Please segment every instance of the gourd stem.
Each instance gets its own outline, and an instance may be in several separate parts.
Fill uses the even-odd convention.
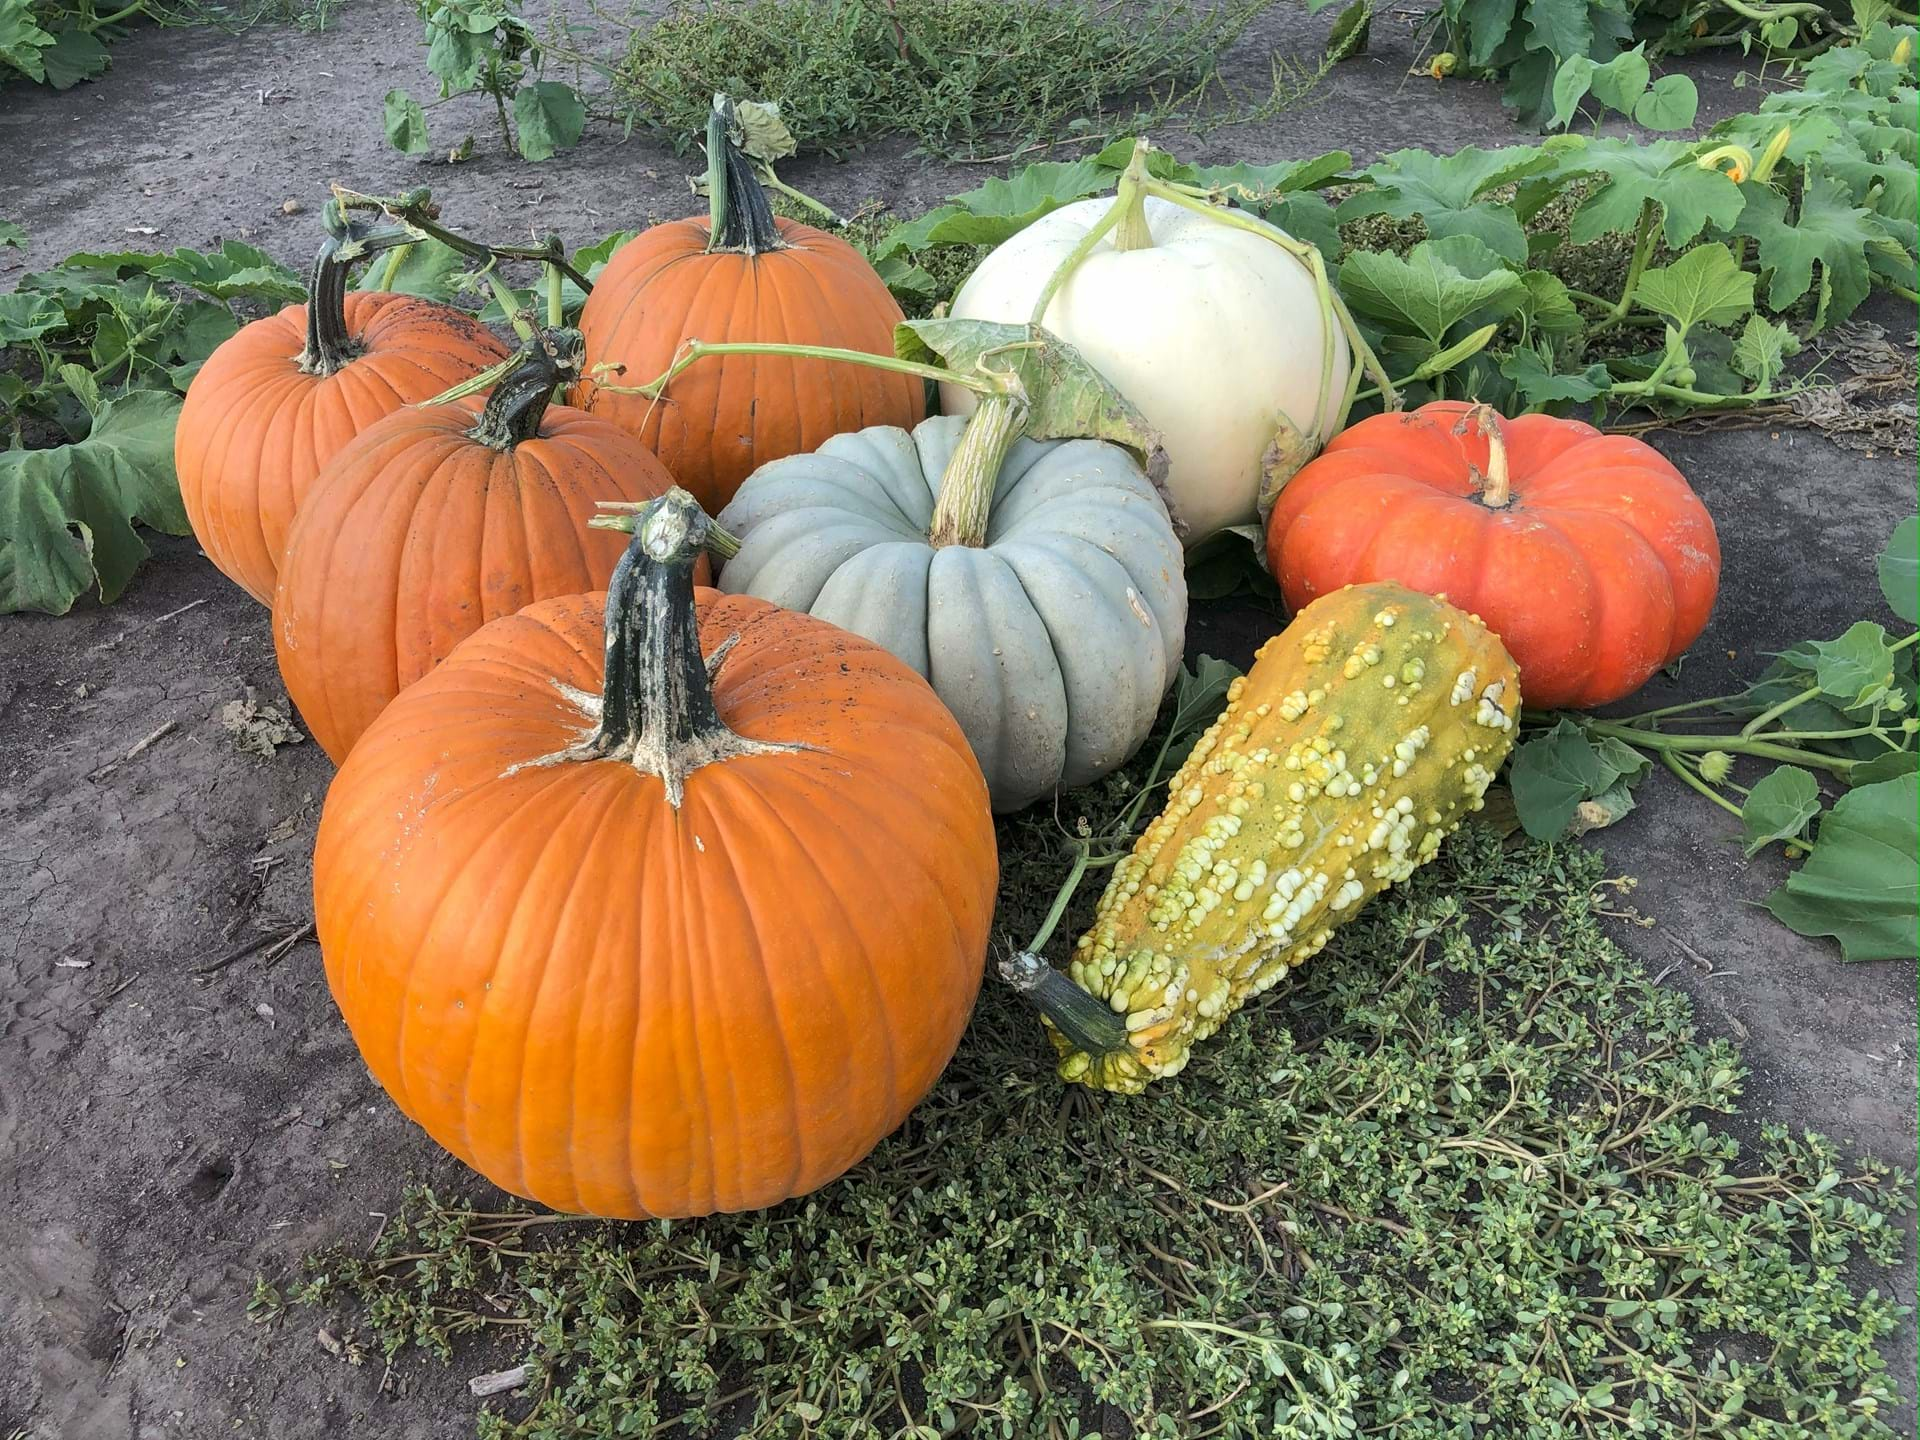
[[[324,377],[338,372],[360,352],[347,328],[345,305],[347,283],[352,266],[374,254],[410,243],[414,235],[401,228],[376,229],[364,221],[349,217],[336,203],[330,201],[322,212],[327,234],[310,271],[304,347],[297,359],[302,371]]]
[[[606,605],[605,666],[599,724],[571,758],[619,758],[662,780],[669,805],[680,808],[688,777],[701,766],[743,756],[794,750],[801,747],[752,740],[729,729],[715,706],[708,663],[700,651],[693,570],[704,551],[711,522],[690,494],[676,487],[634,517],[633,537],[609,584]]]
[[[1485,480],[1479,495],[1481,503],[1492,509],[1505,508],[1511,501],[1509,461],[1503,422],[1491,405],[1480,403],[1471,407],[1460,419],[1460,433],[1464,433],[1464,427],[1470,423],[1479,429],[1488,443],[1488,462]]]
[[[557,387],[578,378],[584,354],[584,342],[579,330],[563,328],[542,331],[520,356],[518,365],[497,384],[469,434],[478,442],[503,452],[536,436]]]
[[[1095,1059],[1127,1049],[1130,1039],[1124,1018],[1031,951],[1020,951],[1005,957],[998,966],[1002,979],[1034,1006],[1076,1049]]]
[[[379,211],[398,224],[416,232],[407,237],[412,241],[434,238],[462,255],[484,260],[529,260],[553,265],[585,293],[592,294],[592,281],[566,258],[564,245],[558,236],[550,233],[540,245],[496,245],[468,239],[438,223],[439,209],[429,190],[423,187],[395,196],[376,196],[335,184],[332,188],[335,199],[345,212],[360,210]]]
[[[749,158],[733,141],[734,103],[725,95],[716,95],[706,129],[707,173],[706,178],[710,210],[708,252],[736,252],[751,256],[787,247]]]
[[[1029,409],[1024,399],[1012,394],[993,394],[982,398],[965,427],[944,471],[928,534],[929,543],[936,548],[954,545],[978,547],[985,543],[997,482],[1007,454],[1022,432]]]

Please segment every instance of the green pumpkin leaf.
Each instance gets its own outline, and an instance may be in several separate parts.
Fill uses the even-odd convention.
[[[1557,149],[1519,146],[1489,152],[1469,146],[1450,156],[1437,156],[1419,149],[1392,152],[1363,173],[1374,185],[1343,200],[1335,212],[1340,223],[1375,214],[1422,219],[1432,240],[1468,234],[1505,260],[1524,265],[1527,255],[1526,236],[1511,206],[1481,199],[1488,191],[1550,169],[1556,162]]]
[[[999,244],[1053,210],[1106,189],[1112,182],[1111,173],[1090,159],[1075,162],[1038,162],[1007,178],[993,177],[976,189],[957,196],[940,209],[953,211],[925,229],[923,244]]]
[[[1530,410],[1540,409],[1552,404],[1589,402],[1607,391],[1611,379],[1604,363],[1597,362],[1578,373],[1559,374],[1550,368],[1545,357],[1535,349],[1523,347],[1515,350],[1500,362],[1500,373],[1512,382]]]
[[[44,60],[45,51],[56,44],[56,37],[37,24],[31,0],[0,0],[0,61],[39,83],[45,83],[47,77]]]
[[[1592,10],[1588,0],[1528,0],[1523,16],[1530,27],[1525,43],[1529,50],[1544,50],[1562,60],[1571,57],[1587,57],[1594,38]]]
[[[1904,255],[1899,246],[1874,214],[1853,204],[1847,187],[1827,174],[1809,171],[1797,214],[1789,222],[1786,198],[1770,188],[1757,187],[1739,228],[1756,239],[1761,267],[1772,272],[1767,294],[1770,308],[1781,312],[1806,295],[1813,285],[1816,264],[1831,289],[1831,300],[1821,300],[1820,323],[1833,324],[1849,316],[1871,290],[1868,250],[1889,247]]]
[[[1821,822],[1811,857],[1765,901],[1770,913],[1799,934],[1838,938],[1844,961],[1913,958],[1916,948],[1915,911],[1920,899],[1920,775],[1910,774],[1849,790]]]
[[[1562,719],[1550,732],[1517,746],[1508,777],[1522,827],[1535,839],[1556,839],[1566,833],[1582,803],[1600,798],[1620,785],[1633,786],[1650,771],[1650,762],[1630,746],[1609,736],[1595,740],[1572,721]]]
[[[1873,784],[1920,772],[1920,752],[1910,750],[1888,751],[1869,760],[1857,762],[1848,773],[1848,783],[1855,787]]]
[[[1753,310],[1755,275],[1742,270],[1725,244],[1709,243],[1697,246],[1667,266],[1647,269],[1643,274],[1635,298],[1646,308],[1673,320],[1683,334],[1697,325],[1727,326]]]
[[[1643,203],[1652,203],[1662,219],[1667,246],[1677,250],[1694,240],[1709,223],[1723,229],[1731,229],[1746,203],[1741,187],[1717,170],[1702,169],[1695,163],[1693,146],[1679,141],[1640,142],[1607,137],[1561,153],[1558,175],[1589,176],[1603,183],[1574,213],[1568,233],[1575,244],[1587,244],[1615,231],[1635,231]]]
[[[54,298],[22,290],[0,295],[0,345],[21,344],[41,337],[68,324],[66,310]]]
[[[559,82],[541,81],[521,87],[514,97],[515,128],[520,152],[524,159],[533,162],[546,160],[559,151],[570,148],[578,142],[587,118],[587,110],[579,94],[570,86]]]
[[[133,527],[137,522],[169,534],[185,534],[189,529],[173,466],[173,433],[181,401],[176,394],[142,390],[99,403],[86,439],[50,449],[0,451],[0,614],[29,610],[62,615],[82,593],[96,585],[103,603],[117,599],[148,550]]]
[[[1605,64],[1594,67],[1592,78],[1592,93],[1606,106],[1623,114],[1632,114],[1635,104],[1646,90],[1650,77],[1650,67],[1644,53],[1644,44],[1621,53]]]
[[[1585,55],[1577,55],[1563,62],[1555,73],[1551,91],[1553,109],[1550,124],[1564,129],[1576,115],[1580,103],[1588,93],[1596,67]]]
[[[1731,360],[1734,369],[1761,389],[1769,388],[1784,368],[1784,360],[1800,349],[1799,340],[1788,326],[1755,314],[1748,317],[1746,324],[1733,349]]]
[[[1404,259],[1387,252],[1358,252],[1347,257],[1338,279],[1343,296],[1355,310],[1402,330],[1424,336],[1436,349],[1444,344],[1448,329],[1471,314],[1484,321],[1511,312],[1525,302],[1527,289],[1516,273],[1499,267],[1477,277],[1466,274],[1457,262],[1466,262],[1467,247],[1456,245],[1449,250],[1438,249],[1433,242],[1422,242]]]
[[[494,46],[492,28],[477,34],[458,26],[434,26],[428,52],[427,67],[440,83],[439,92],[442,99],[473,88]]]
[[[1634,105],[1631,113],[1636,123],[1649,130],[1663,131],[1682,130],[1693,125],[1698,110],[1698,93],[1694,80],[1683,74],[1670,74],[1659,78]]]
[[[395,88],[386,93],[383,104],[385,132],[390,144],[403,153],[420,155],[428,150],[431,143],[423,107],[403,89]]]
[[[1897,526],[1876,561],[1878,578],[1883,595],[1894,614],[1910,625],[1920,623],[1920,549],[1920,518],[1908,517]]]
[[[1305,160],[1263,165],[1236,162],[1231,164],[1201,167],[1193,172],[1193,183],[1227,194],[1238,203],[1253,208],[1270,202],[1280,196],[1322,188],[1345,176],[1352,166],[1352,155],[1345,151],[1333,151]]]
[[[1742,820],[1746,855],[1750,858],[1772,842],[1796,840],[1821,809],[1818,781],[1811,772],[1794,765],[1781,765],[1759,780],[1750,792],[1742,809]]]
[[[734,115],[737,143],[745,154],[766,163],[793,155],[797,152],[798,144],[781,116],[779,103],[743,100],[734,102]]]
[[[381,290],[421,296],[446,302],[461,294],[469,258],[432,237],[405,246],[405,250],[384,252],[356,270],[353,284],[358,290]],[[391,256],[400,254],[398,267],[390,273]]]
[[[0,220],[0,248],[11,248],[24,250],[27,246],[28,240],[27,233],[23,227],[11,221]]]
[[[56,90],[64,90],[104,72],[110,67],[110,55],[105,45],[96,35],[77,28],[67,28],[55,32],[54,44],[41,51],[46,83]]]
[[[1175,682],[1174,701],[1169,722],[1172,743],[1170,748],[1176,751],[1182,738],[1195,737],[1216,719],[1226,704],[1227,691],[1242,672],[1228,661],[1205,655],[1198,656],[1190,669],[1183,663]]]
[[[1860,621],[1834,641],[1809,641],[1798,647],[1812,656],[1815,684],[1844,711],[1868,710],[1885,697],[1895,684],[1895,655],[1888,643],[1887,631],[1875,622]]]
[[[1071,345],[1039,326],[943,317],[902,322],[894,331],[895,355],[925,363],[939,362],[962,374],[1011,371],[1018,379],[1029,407],[1023,433],[1036,440],[1085,437],[1105,440],[1133,451],[1157,486],[1164,481],[1168,461],[1160,436],[1142,414]]]

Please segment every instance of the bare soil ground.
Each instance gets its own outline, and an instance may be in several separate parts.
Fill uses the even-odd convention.
[[[282,1276],[318,1244],[368,1239],[409,1174],[485,1201],[487,1192],[400,1117],[366,1075],[331,1004],[311,940],[308,852],[331,767],[311,742],[250,754],[220,718],[246,692],[282,706],[266,613],[216,574],[190,541],[154,537],[155,554],[121,604],[0,622],[0,1438],[469,1435],[477,1405],[458,1380],[513,1359],[476,1348],[467,1372],[355,1358],[308,1315],[271,1330],[245,1321],[255,1273]],[[380,95],[397,83],[429,96],[413,11],[395,0],[353,0],[324,35],[267,29],[241,37],[146,29],[116,47],[108,76],[61,95],[15,86],[0,91],[0,212],[33,236],[27,259],[0,251],[0,281],[73,250],[210,244],[236,236],[300,264],[313,246],[312,210],[334,177],[369,190],[432,184],[459,228],[497,235],[554,229],[577,241],[685,209],[684,163],[659,144],[601,131],[550,164],[528,167],[489,148],[488,113],[465,101],[435,113],[436,132],[474,129],[481,154],[456,169],[395,155],[380,136]],[[1777,857],[1742,863],[1722,812],[1656,776],[1637,813],[1602,841],[1616,871],[1642,878],[1632,901],[1652,924],[1621,927],[1630,950],[1697,998],[1704,1022],[1741,1040],[1752,1069],[1747,1110],[1782,1116],[1911,1167],[1915,1154],[1915,989],[1910,965],[1843,966],[1832,944],[1795,938],[1754,905],[1783,874]],[[1719,518],[1727,554],[1718,616],[1660,702],[1727,691],[1784,645],[1880,613],[1871,556],[1915,500],[1913,462],[1843,450],[1812,431],[1655,433]],[[1403,28],[1376,21],[1375,54],[1341,68],[1309,106],[1267,124],[1169,140],[1193,156],[1270,160],[1344,146],[1365,157],[1409,143],[1436,149],[1519,140],[1489,88],[1405,79],[1411,53]],[[790,180],[840,206],[882,196],[905,210],[982,178],[979,168],[928,163],[889,143],[840,163],[795,164]],[[1244,607],[1212,606],[1196,616],[1189,648],[1245,659],[1274,620]],[[1312,47],[1322,26],[1284,14],[1242,45],[1234,74],[1257,84],[1273,50]],[[1705,119],[1742,107],[1726,67],[1701,70]],[[1877,305],[1871,315],[1911,345],[1912,311]],[[1912,1263],[1885,1283],[1913,1303]],[[1911,1327],[1894,1373],[1914,1374]]]

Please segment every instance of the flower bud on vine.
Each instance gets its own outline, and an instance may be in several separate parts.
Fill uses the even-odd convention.
[[[1768,181],[1782,158],[1792,137],[1791,126],[1783,126],[1772,138],[1752,172],[1752,179],[1760,184]]]
[[[1733,760],[1729,753],[1717,750],[1707,752],[1701,757],[1700,768],[1702,776],[1711,783],[1723,782],[1731,772]]]

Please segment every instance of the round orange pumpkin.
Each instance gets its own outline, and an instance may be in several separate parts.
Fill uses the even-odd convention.
[[[1364,420],[1338,436],[1282,489],[1266,524],[1266,557],[1291,610],[1349,584],[1391,580],[1446,599],[1480,617],[1502,640],[1519,666],[1521,689],[1530,707],[1595,707],[1629,695],[1684,652],[1706,626],[1717,591],[1720,555],[1713,520],[1678,469],[1637,438],[1605,435],[1586,423],[1537,414],[1502,420],[1488,407],[1438,401],[1408,413],[1387,413]]]
[[[369,230],[361,221],[343,222],[335,202],[328,202],[329,235],[314,265],[308,301],[248,324],[214,350],[190,384],[176,427],[175,460],[184,505],[194,534],[216,567],[263,603],[271,603],[282,549],[295,513],[322,467],[356,434],[403,406],[431,397],[507,357],[508,349],[474,317],[446,305],[407,295],[346,290],[348,271],[360,258],[410,239],[401,229]]]
[[[471,400],[392,414],[351,441],[318,477],[289,534],[274,602],[275,643],[283,680],[315,739],[338,764],[387,703],[482,625],[539,600],[604,588],[625,546],[619,532],[589,527],[598,500],[646,501],[666,493],[673,481],[651,452],[624,430],[578,410],[548,406],[556,386],[579,373],[581,346],[577,330],[548,330],[480,408]]]
[[[579,320],[587,345],[587,368],[574,403],[626,426],[642,439],[706,509],[717,513],[747,476],[766,462],[813,450],[835,434],[875,425],[913,426],[925,416],[924,384],[918,378],[815,359],[747,355],[716,357],[678,378],[667,399],[617,392],[599,381],[636,387],[664,373],[684,341],[793,343],[893,354],[893,331],[904,315],[873,267],[849,244],[832,234],[773,215],[747,160],[729,136],[725,112],[717,111],[707,137],[712,215],[656,226],[620,247],[596,281]]]
[[[315,854],[316,921],[331,990],[371,1072],[433,1138],[503,1188],[561,1210],[617,1217],[677,1217],[766,1206],[833,1180],[901,1122],[950,1058],[978,990],[998,870],[986,787],[963,734],[923,679],[879,647],[811,617],[693,585],[708,522],[682,490],[644,510],[607,594],[546,600],[483,628],[389,706],[353,749],[327,797]]]

